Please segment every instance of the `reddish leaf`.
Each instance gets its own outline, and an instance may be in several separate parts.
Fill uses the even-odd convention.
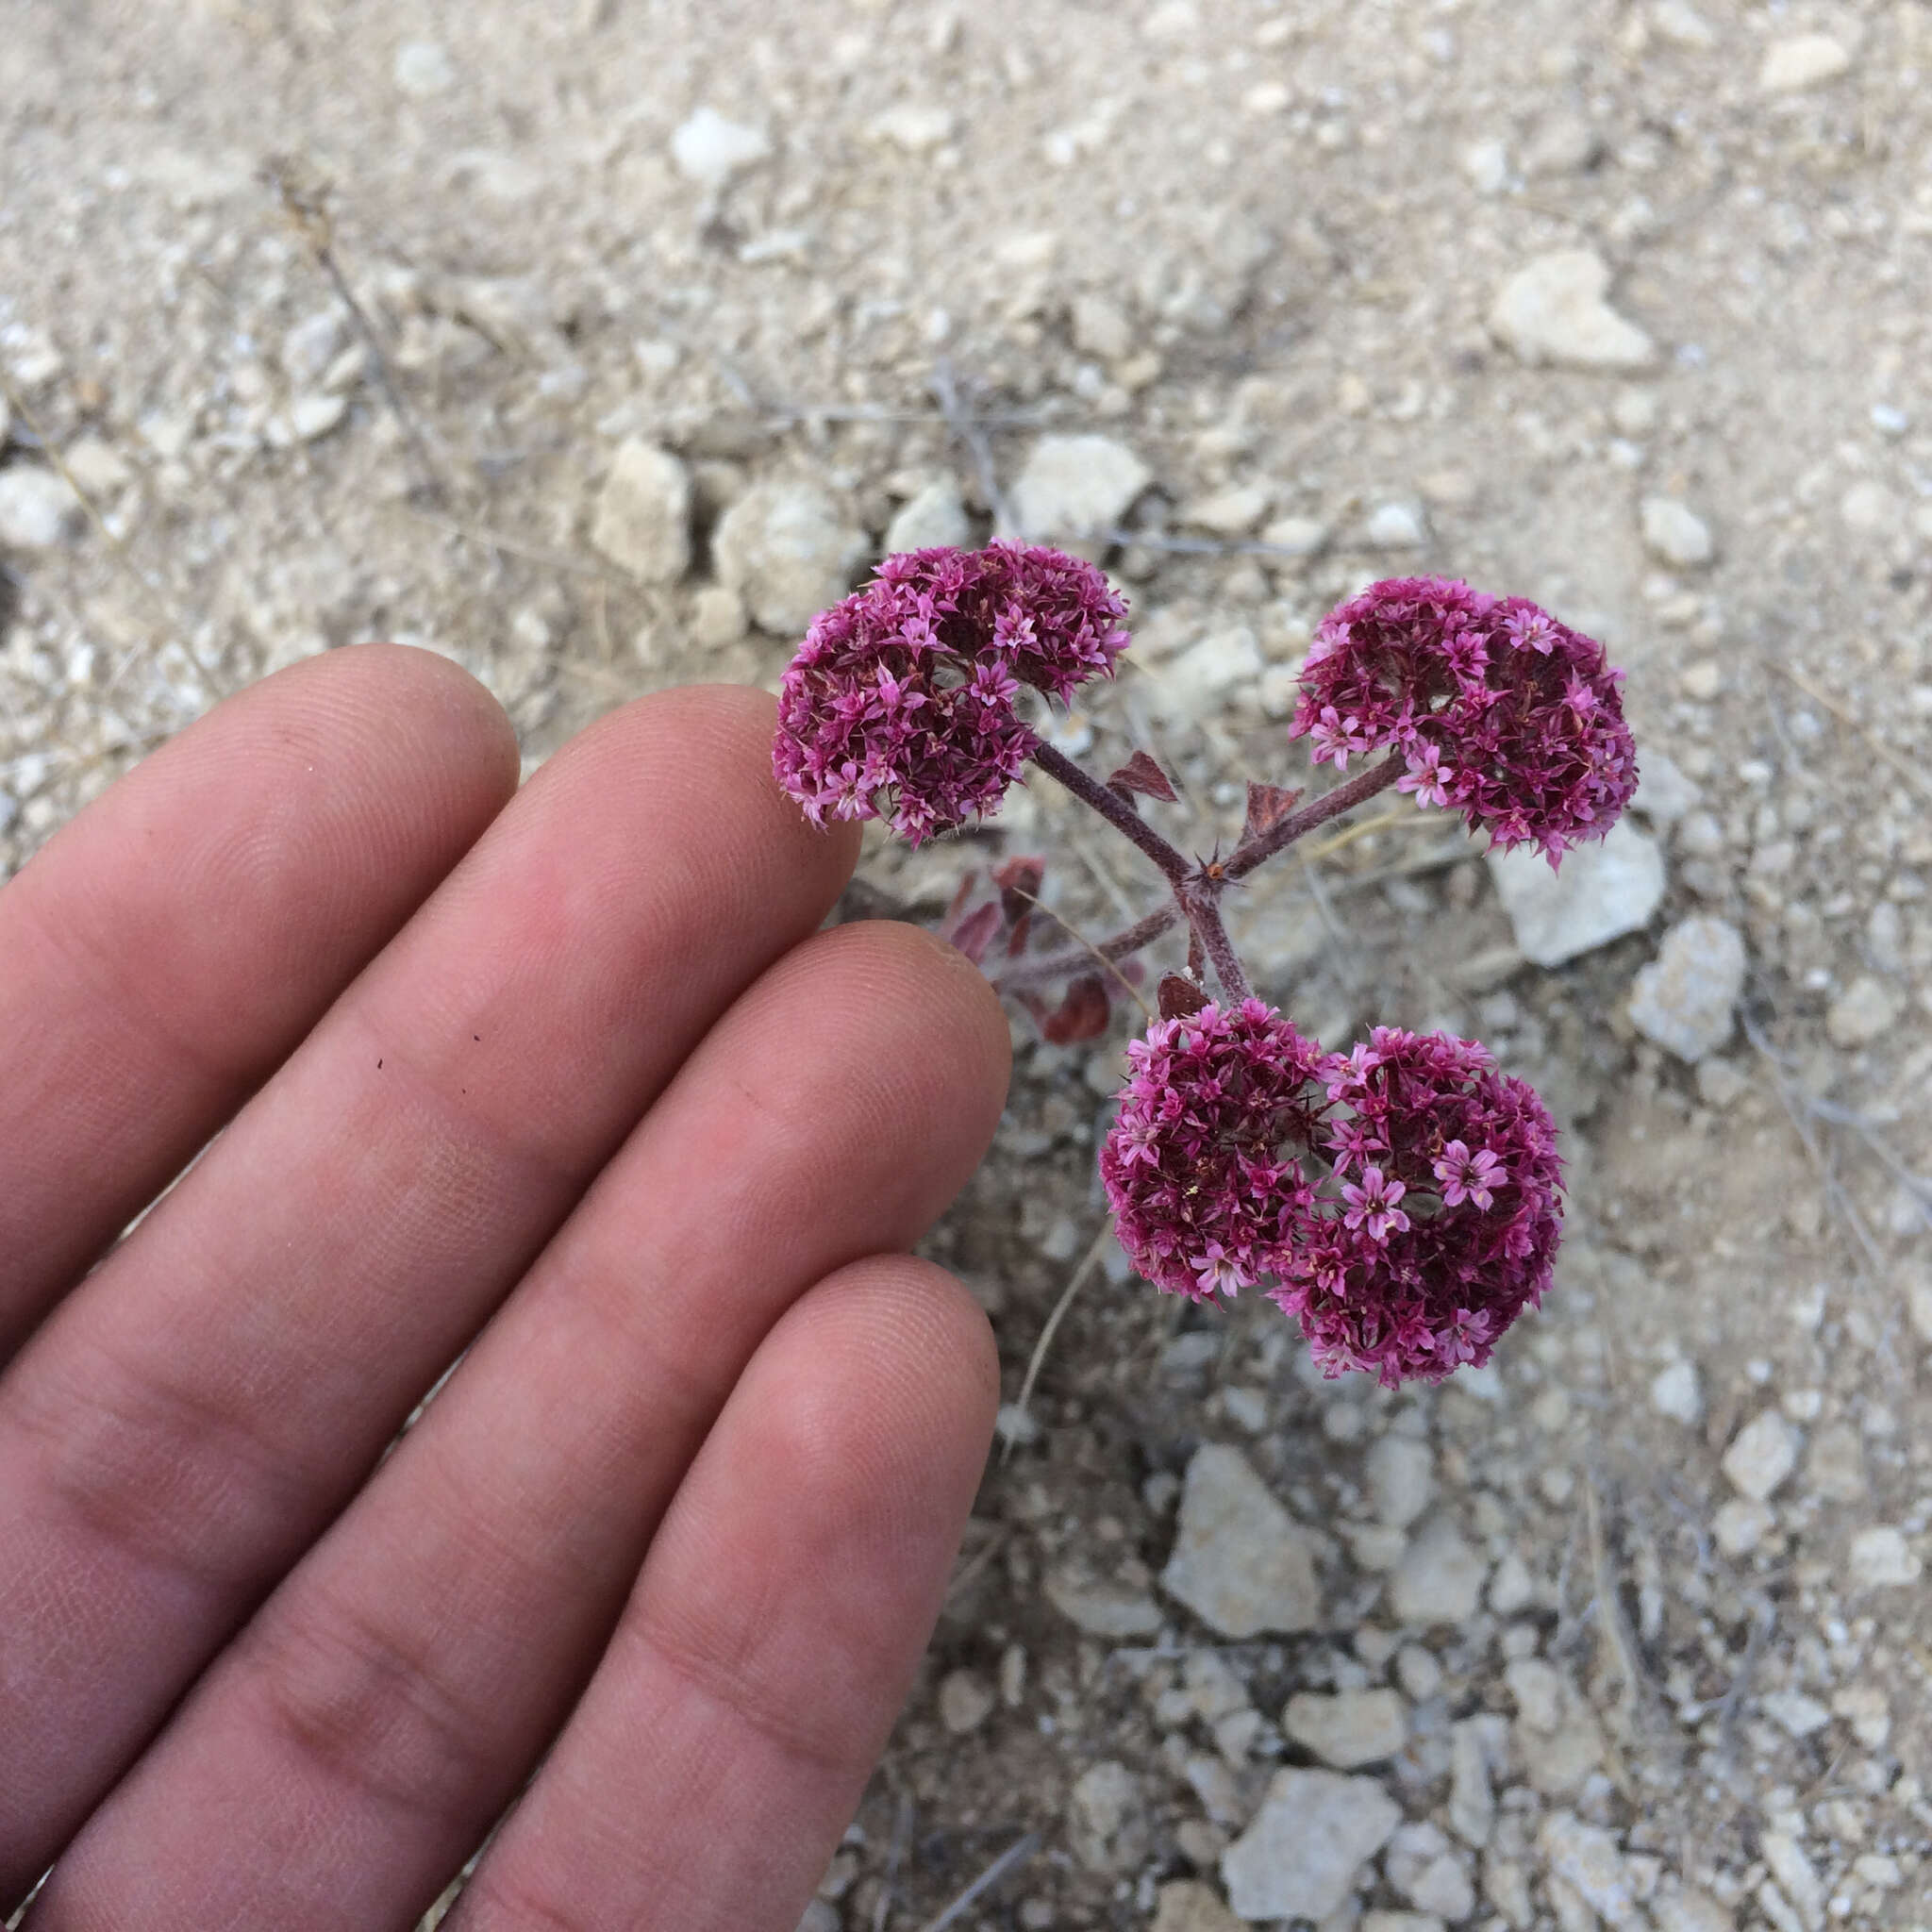
[[[1158,1012],[1163,1020],[1189,1017],[1200,1011],[1210,1003],[1205,991],[1193,982],[1178,974],[1168,974],[1160,980],[1158,991]]]
[[[1042,1034],[1049,1043],[1065,1044],[1099,1038],[1108,1028],[1109,1009],[1106,990],[1100,975],[1095,974],[1072,982],[1059,1008],[1048,1015],[1042,1023]]]
[[[975,965],[982,963],[986,951],[1003,924],[1001,908],[996,901],[988,901],[957,924],[950,935],[951,942]]]
[[[1285,789],[1250,780],[1247,786],[1247,809],[1242,837],[1244,841],[1270,829],[1291,811],[1303,795],[1302,789]]]
[[[1171,782],[1154,758],[1145,750],[1136,750],[1127,762],[1111,774],[1106,781],[1108,787],[1124,797],[1138,792],[1163,802],[1175,802],[1177,795]]]
[[[1038,898],[1043,881],[1044,860],[1035,857],[1021,857],[1009,860],[993,870],[991,877],[1000,890],[1005,915],[1008,923],[1017,925],[1023,923],[1033,909],[1033,900]]]

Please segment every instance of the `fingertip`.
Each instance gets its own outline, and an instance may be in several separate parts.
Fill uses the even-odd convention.
[[[901,1046],[891,1015],[902,1015],[913,1024],[923,1047],[925,1064],[957,1092],[961,1105],[981,1126],[980,1150],[990,1140],[1004,1104],[1011,1069],[1011,1035],[1000,999],[983,974],[955,947],[921,926],[899,921],[867,920],[834,928],[824,942],[845,957],[848,971],[865,983],[881,1015],[881,1054],[890,1054]]]

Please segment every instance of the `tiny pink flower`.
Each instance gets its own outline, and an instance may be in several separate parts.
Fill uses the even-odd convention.
[[[1346,1228],[1363,1228],[1371,1241],[1384,1242],[1391,1231],[1407,1232],[1410,1226],[1409,1217],[1398,1208],[1407,1191],[1403,1181],[1387,1178],[1380,1168],[1372,1166],[1365,1168],[1360,1184],[1344,1184],[1340,1192],[1348,1208],[1343,1218]]]
[[[1507,1169],[1495,1154],[1487,1148],[1472,1154],[1463,1141],[1457,1140],[1447,1142],[1441,1157],[1433,1163],[1433,1173],[1441,1184],[1444,1205],[1457,1207],[1466,1200],[1486,1211],[1493,1205],[1493,1190],[1507,1183]]]
[[[1454,768],[1443,764],[1440,748],[1431,741],[1420,741],[1408,753],[1408,772],[1396,782],[1396,791],[1414,793],[1419,806],[1445,808],[1449,803],[1448,781],[1455,777]]]

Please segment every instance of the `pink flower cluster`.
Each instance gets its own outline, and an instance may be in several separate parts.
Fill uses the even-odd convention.
[[[1092,675],[1109,675],[1127,639],[1124,603],[1095,566],[1051,549],[1001,543],[975,552],[940,547],[886,558],[869,585],[814,619],[782,682],[773,763],[776,778],[811,820],[884,818],[914,845],[995,807],[1020,771],[1033,739],[1013,707],[1023,684],[1061,701]]]
[[[1460,1366],[1487,1361],[1497,1339],[1526,1307],[1538,1307],[1548,1285],[1559,1239],[1561,1166],[1549,1116],[1532,1087],[1499,1072],[1486,1047],[1448,1037],[1376,1027],[1368,1042],[1334,1058],[1325,1080],[1334,1204],[1305,1222],[1279,1258],[1273,1300],[1299,1319],[1316,1359],[1329,1373],[1367,1369],[1387,1384],[1413,1378],[1439,1379]]]
[[[1397,789],[1414,793],[1421,804],[1461,810],[1472,829],[1487,829],[1502,849],[1534,841],[1555,864],[1571,845],[1605,834],[1635,792],[1635,746],[1622,712],[1621,673],[1609,667],[1601,644],[1573,630],[1524,598],[1497,599],[1448,578],[1409,578],[1374,584],[1322,620],[1303,672],[1303,692],[1290,735],[1310,737],[1313,758],[1345,771],[1350,756],[1393,746],[1409,766]]]
[[[1099,1162],[1123,1244],[1141,1273],[1162,1289],[1202,1300],[1277,1276],[1270,1297],[1299,1320],[1316,1359],[1330,1374],[1364,1369],[1388,1383],[1438,1378],[1488,1358],[1499,1335],[1546,1291],[1558,1239],[1560,1170],[1552,1124],[1532,1088],[1497,1071],[1487,1050],[1471,1042],[1382,1027],[1347,1056],[1324,1054],[1262,1001],[1157,1023],[1128,1049],[1130,1074]]]
[[[1155,1022],[1127,1050],[1130,1075],[1098,1161],[1122,1243],[1142,1275],[1164,1290],[1199,1299],[1254,1285],[1274,1269],[1283,1238],[1313,1197],[1299,1160],[1316,1142],[1323,1102],[1317,1082],[1326,1058],[1285,1018],[1260,1000],[1225,1008],[1210,1004],[1188,1017]]]

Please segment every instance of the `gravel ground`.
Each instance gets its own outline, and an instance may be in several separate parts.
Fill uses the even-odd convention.
[[[807,1926],[911,1932],[1014,1852],[951,1925],[1203,1931],[1315,1919],[1327,1931],[1932,1927],[1932,6],[1519,0],[723,5],[650,0],[74,5],[13,0],[1,47],[0,860],[9,871],[136,757],[224,694],[308,652],[378,634],[446,650],[504,698],[533,763],[613,703],[692,676],[774,682],[802,620],[884,549],[1017,526],[1087,541],[1133,597],[1141,667],[1064,725],[1062,745],[1098,761],[1152,743],[1188,786],[1165,824],[1202,847],[1239,829],[1241,779],[1303,774],[1280,729],[1313,619],[1373,576],[1437,570],[1545,601],[1624,664],[1645,779],[1632,829],[1565,893],[1410,810],[1251,888],[1238,924],[1261,986],[1330,1043],[1378,1022],[1451,1026],[1540,1085],[1566,1130],[1573,1210],[1556,1292],[1482,1373],[1401,1394],[1314,1377],[1266,1304],[1198,1311],[1132,1283],[1107,1246],[1091,1158],[1120,1042],[1047,1047],[1023,1023],[1012,1102],[989,1162],[929,1245],[983,1293],[1014,1398],[924,1676]],[[870,900],[936,917],[964,867],[1049,850],[1048,899],[1092,933],[1151,904],[1151,882],[1040,784],[983,832],[913,857],[870,848]],[[1081,1274],[1024,1413],[1019,1384],[1050,1310]]]

